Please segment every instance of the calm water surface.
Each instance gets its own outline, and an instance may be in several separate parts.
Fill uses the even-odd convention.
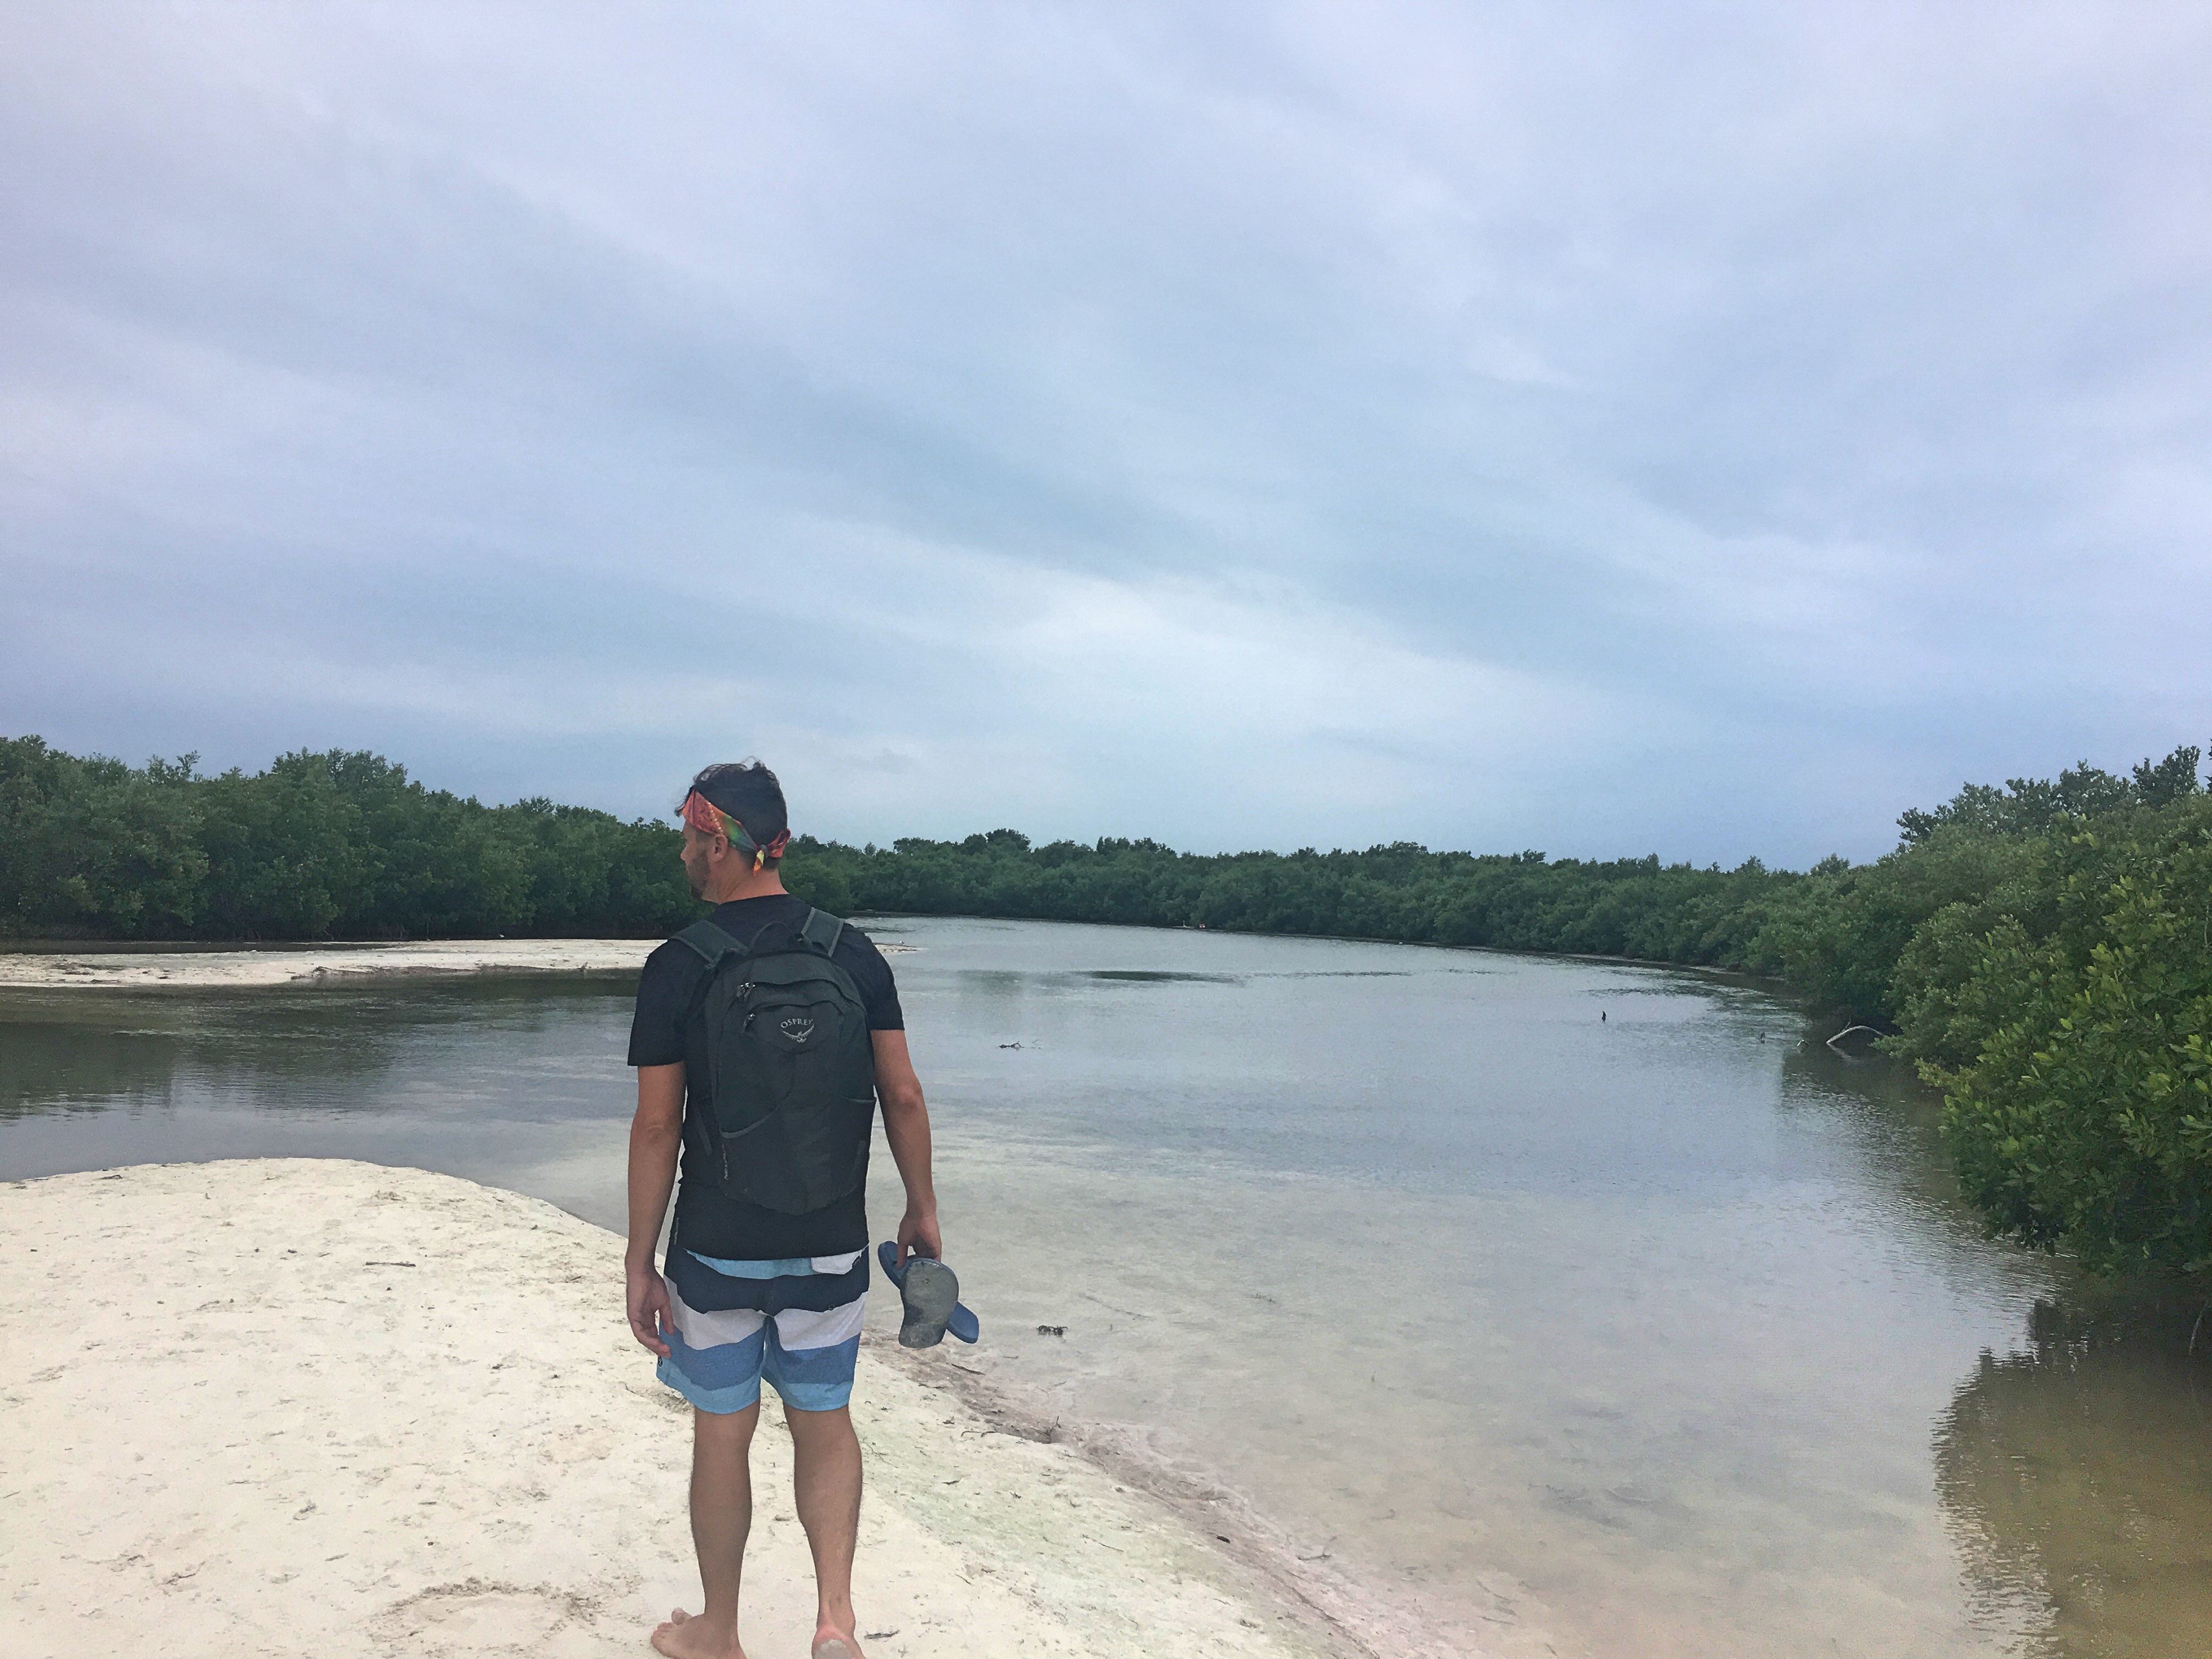
[[[2186,1353],[2197,1304],[2172,1292],[2111,1290],[1980,1237],[1943,1176],[1928,1104],[1893,1069],[1808,1047],[1799,1018],[1759,991],[1666,970],[1339,942],[933,919],[877,924],[878,937],[917,948],[894,958],[939,1132],[947,1248],[988,1327],[975,1361],[1089,1423],[1129,1424],[1157,1455],[1217,1478],[1316,1554],[1486,1650],[1599,1654],[2191,1656],[2212,1649],[2212,1340]],[[621,1225],[628,986],[621,981],[504,979],[188,996],[16,994],[0,999],[0,1177],[167,1159],[303,1153],[416,1164],[537,1194],[606,1225]],[[895,1179],[872,1200],[879,1235],[897,1215]]]

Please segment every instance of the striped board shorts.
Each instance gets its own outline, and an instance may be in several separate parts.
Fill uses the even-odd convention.
[[[743,1411],[756,1402],[764,1377],[789,1408],[805,1411],[833,1411],[848,1404],[854,1373],[869,1275],[866,1249],[834,1256],[763,1261],[710,1259],[673,1246],[668,1253],[664,1276],[674,1314],[670,1354],[659,1361],[658,1377],[702,1410],[720,1415]]]

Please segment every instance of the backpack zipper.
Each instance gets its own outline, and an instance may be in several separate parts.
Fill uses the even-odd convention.
[[[727,1138],[723,1133],[718,1119],[715,1125],[720,1166],[720,1186],[726,1193],[730,1183],[730,1164]],[[739,995],[747,997],[755,988],[754,981],[742,982]],[[745,1024],[747,1030],[751,1026],[757,1011],[749,1006]]]

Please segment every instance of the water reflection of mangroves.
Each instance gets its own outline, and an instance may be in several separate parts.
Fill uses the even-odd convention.
[[[605,998],[606,986],[589,980],[537,984],[486,978],[461,986],[435,984],[207,994],[176,999],[92,992],[0,998],[0,1117],[173,1103],[180,1088],[207,1089],[295,1104],[307,1096],[326,1109],[368,1103],[363,1086],[384,1076],[441,1029],[538,1030],[573,1000]]]
[[[2051,1659],[2201,1659],[2212,1647],[2212,1317],[2205,1319],[2192,1357],[2188,1345],[2205,1300],[2202,1291],[2087,1286],[2063,1302],[2038,1302],[2030,1318],[2027,1351],[2001,1357],[1985,1352],[1936,1427],[1935,1461],[1938,1492],[1957,1534],[1971,1589],[1984,1605],[2042,1606],[2047,1613],[2026,1650]]]

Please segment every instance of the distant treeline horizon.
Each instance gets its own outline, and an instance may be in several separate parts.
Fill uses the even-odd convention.
[[[1894,976],[1910,933],[1945,906],[1993,890],[2021,849],[2073,825],[2176,805],[2203,795],[2198,749],[2189,745],[2120,775],[2083,763],[2054,780],[1967,786],[1943,805],[1902,812],[1898,849],[1865,866],[1832,856],[1802,872],[1769,868],[1755,856],[1731,869],[1643,857],[1603,860],[1431,849],[1409,842],[1349,850],[1184,854],[1146,837],[1036,842],[1014,829],[859,847],[798,835],[781,866],[788,889],[837,914],[959,915],[1330,937],[1592,955],[1728,969],[1784,980],[1832,1015],[1894,1026],[1905,999]],[[703,914],[678,865],[679,826],[532,798],[495,807],[412,781],[404,766],[368,751],[295,751],[258,772],[199,773],[195,755],[134,766],[106,757],[72,757],[31,736],[0,741],[0,937],[140,940],[364,940],[483,937],[648,937],[672,933]]]
[[[1803,872],[1662,863],[1435,851],[1408,842],[1353,851],[1188,854],[1144,838],[1035,843],[1014,830],[858,847],[798,836],[782,864],[789,890],[837,914],[957,915],[1341,937],[1614,957],[1735,970],[1781,979],[1821,1013],[1869,1024],[1947,1095],[1946,1128],[1968,1194],[2001,1232],[2104,1266],[2212,1268],[2212,804],[2199,777],[2200,750],[2186,745],[2122,775],[2083,763],[2053,779],[1967,786],[1945,804],[1902,813],[1897,849],[1863,866],[1833,856]],[[144,764],[69,755],[26,736],[0,741],[0,936],[126,939],[292,939],[665,935],[702,915],[678,863],[678,828],[534,799],[495,806],[423,786],[382,756],[344,750],[284,754],[260,773],[200,774],[194,756]]]

